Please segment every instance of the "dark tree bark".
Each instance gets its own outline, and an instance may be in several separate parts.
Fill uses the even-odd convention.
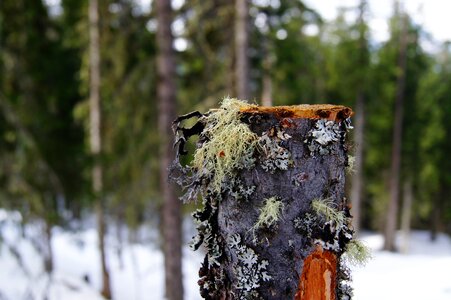
[[[262,107],[250,106],[239,111],[238,119],[248,126],[250,132],[258,141],[258,150],[241,153],[247,157],[239,168],[231,171],[218,192],[213,188],[211,173],[195,166],[190,176],[184,171],[182,177],[187,183],[187,199],[196,198],[192,188],[201,185],[204,208],[195,212],[194,217],[199,223],[199,235],[193,240],[194,250],[203,243],[208,252],[199,273],[200,277],[199,283],[202,297],[208,299],[336,299],[351,295],[340,283],[347,274],[339,263],[341,255],[352,238],[351,220],[344,189],[347,158],[345,139],[347,128],[347,119],[353,112],[344,106],[320,105],[311,105],[286,107]],[[185,140],[195,134],[200,134],[198,147],[210,147],[217,132],[209,134],[210,124],[202,124],[204,117],[192,128],[180,128],[180,121],[194,116],[199,117],[199,112],[177,118],[179,154],[186,154],[183,147]],[[328,203],[328,207],[344,219],[331,221],[316,210],[314,203]],[[212,163],[221,166],[219,160],[230,159],[227,152],[213,147],[216,155],[204,165],[207,169]],[[228,110],[226,105],[205,115],[214,119],[214,113]],[[272,223],[259,223],[269,215],[273,217]],[[243,125],[234,123],[225,125],[224,130]],[[224,149],[228,149],[225,141],[221,140]]]
[[[239,99],[249,99],[249,61],[247,53],[248,51],[249,38],[248,27],[248,15],[249,13],[248,0],[235,0],[235,11],[236,15],[235,26],[235,78],[236,94]]]
[[[272,84],[272,80],[271,76],[269,72],[265,72],[263,75],[262,86],[263,86],[262,91],[262,105],[265,106],[272,106],[273,103],[272,98],[272,90],[273,92]]]
[[[99,25],[99,9],[97,0],[90,0],[89,5],[89,35],[90,39],[89,46],[90,74],[90,96],[89,100],[90,110],[90,143],[91,153],[94,158],[94,162],[92,172],[92,188],[95,199],[95,203],[98,226],[98,240],[101,263],[102,283],[101,294],[108,299],[112,299],[109,272],[107,265],[105,243],[106,226],[104,212],[103,183],[103,171],[100,160],[100,156],[102,151],[101,126],[101,110],[100,87],[101,76],[100,73],[100,48]]]
[[[446,185],[443,180],[440,180],[440,185],[439,190],[435,197],[433,197],[432,206],[432,212],[430,218],[430,241],[436,241],[439,232],[444,229],[442,218],[443,213],[444,209],[443,200],[447,198],[450,192],[447,192]]]
[[[257,242],[253,249],[260,259],[270,261],[266,272],[273,277],[271,281],[260,288],[259,293],[263,299],[293,299],[300,288],[300,275],[303,271],[304,260],[311,254],[315,252],[315,246],[309,244],[305,236],[299,233],[293,224],[295,219],[302,216],[311,211],[311,204],[313,199],[330,199],[338,206],[343,206],[345,177],[345,169],[347,162],[346,150],[342,140],[330,146],[334,155],[312,156],[307,148],[304,142],[315,125],[315,120],[306,118],[283,118],[284,112],[251,113],[250,129],[260,136],[273,128],[289,124],[284,133],[293,137],[286,141],[284,146],[291,154],[293,165],[287,172],[279,170],[272,174],[264,171],[258,163],[255,169],[243,171],[240,176],[245,186],[256,186],[256,189],[248,201],[238,201],[230,195],[226,195],[219,205],[218,220],[218,230],[223,239],[238,234],[242,236],[242,245],[253,245],[256,237]],[[277,228],[256,230],[255,235],[250,231],[256,223],[263,200],[275,196],[280,198],[284,205],[282,215]],[[236,250],[226,246],[224,267],[226,275],[233,284],[239,281],[236,275],[236,266],[241,263]],[[304,289],[309,291],[320,289],[323,283],[323,279],[316,282],[310,277],[304,279]],[[329,289],[334,296],[337,287],[334,283],[338,264],[334,265]],[[226,293],[232,299],[236,299],[231,295],[239,295],[240,291],[232,284],[227,288]],[[322,279],[326,273],[317,273],[305,270]],[[297,299],[310,299],[310,292],[303,296],[298,295]],[[336,255],[325,251],[329,258]]]
[[[367,84],[365,78],[360,78],[360,82],[357,93],[355,105],[356,111],[354,135],[355,148],[354,157],[355,155],[354,172],[352,177],[351,196],[351,200],[353,215],[353,224],[356,235],[359,234],[361,223],[361,208],[364,177],[363,171],[364,159],[364,144],[365,110],[365,97],[364,93],[366,84]],[[365,0],[361,0],[359,7],[359,17],[358,21],[359,33],[359,63],[362,69],[368,69],[368,44],[365,35],[364,15],[367,4]]]
[[[44,261],[44,269],[46,273],[52,275],[54,268],[54,260],[52,242],[52,226],[48,220],[45,220],[45,226],[44,230],[45,238],[44,237],[45,242]]]
[[[396,251],[395,240],[395,234],[396,234],[400,185],[401,150],[402,144],[402,127],[403,119],[404,99],[406,75],[407,59],[408,33],[408,18],[406,14],[401,18],[402,26],[400,34],[400,43],[398,65],[400,72],[397,79],[395,105],[395,110],[393,136],[393,142],[391,158],[390,183],[390,197],[384,235],[384,250],[392,251]]]
[[[401,251],[404,253],[408,253],[410,244],[410,234],[411,218],[411,214],[413,199],[413,189],[412,182],[409,178],[404,184],[403,201],[402,212],[401,223],[401,227],[403,238]]]
[[[365,121],[364,110],[364,98],[363,93],[359,93],[357,97],[356,104],[356,110],[355,125],[354,134],[355,150],[354,154],[355,158],[354,167],[354,172],[352,177],[351,196],[351,200],[353,215],[353,224],[356,234],[358,234],[360,230],[361,218],[361,208],[363,185],[363,161],[364,139],[364,125]]]
[[[272,106],[273,104],[272,96],[273,92],[271,72],[272,68],[273,68],[274,56],[273,50],[271,46],[271,42],[267,36],[263,36],[263,49],[264,53],[263,64],[262,92],[262,106]]]
[[[168,169],[174,156],[174,151],[172,145],[172,132],[171,125],[176,116],[175,110],[176,102],[176,89],[175,54],[172,47],[173,39],[171,31],[172,15],[171,2],[166,0],[156,0],[156,11],[158,24],[157,35],[157,44],[158,48],[157,61],[158,83],[157,89],[158,101],[158,122],[160,137],[160,188],[163,199],[162,221],[164,261],[165,271],[165,279],[166,297],[170,300],[183,300],[183,293],[182,274],[181,270],[182,264],[182,254],[181,243],[182,239],[181,226],[181,204],[173,188],[168,181]]]

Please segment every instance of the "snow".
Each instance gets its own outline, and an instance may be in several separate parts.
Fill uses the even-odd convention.
[[[54,228],[52,242],[55,258],[55,270],[51,278],[43,272],[43,263],[36,246],[36,237],[39,237],[40,227],[39,223],[34,223],[22,229],[20,225],[20,214],[0,210],[0,231],[3,238],[0,242],[0,299],[35,299],[64,300],[78,299],[93,300],[102,299],[98,291],[100,287],[100,269],[96,230],[90,228],[77,232],[64,231],[60,228]],[[438,300],[451,299],[451,238],[441,233],[434,243],[430,243],[428,231],[413,231],[410,240],[410,248],[407,254],[403,254],[380,251],[383,241],[381,235],[374,233],[365,233],[361,239],[373,250],[373,258],[366,266],[353,268],[353,284],[355,291],[355,300],[389,299],[431,299]],[[121,260],[117,252],[117,241],[110,235],[107,240],[107,257],[111,273],[114,299],[125,300],[164,299],[163,257],[159,248],[153,244],[129,243],[123,246]],[[186,246],[183,250],[183,267],[185,299],[190,300],[200,299],[197,284],[197,276],[203,253],[193,252]],[[192,228],[189,224],[185,230],[185,236],[191,236]],[[21,257],[21,264],[11,251],[13,247]],[[30,242],[34,236],[35,242]]]
[[[430,240],[429,233],[424,231],[414,231],[411,236],[410,243],[410,248],[407,254],[399,254],[376,250],[382,248],[383,242],[382,236],[378,234],[365,235],[363,239],[370,248],[375,249],[373,253],[374,258],[364,267],[353,269],[353,277],[356,300],[363,299],[367,300],[378,299],[422,299],[447,300],[451,299],[451,238],[441,233],[433,244]],[[397,243],[400,243],[399,233]]]

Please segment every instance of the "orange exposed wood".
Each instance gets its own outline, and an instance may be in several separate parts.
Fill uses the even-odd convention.
[[[304,105],[284,106],[265,107],[261,106],[253,106],[240,110],[244,113],[272,114],[281,119],[286,118],[299,118],[322,119],[326,119],[336,121],[341,121],[353,115],[353,112],[351,108],[339,105],[323,104],[314,105],[302,104]]]
[[[299,288],[294,300],[336,300],[337,271],[337,256],[332,252],[323,250],[319,245],[314,252],[305,259],[299,285]]]

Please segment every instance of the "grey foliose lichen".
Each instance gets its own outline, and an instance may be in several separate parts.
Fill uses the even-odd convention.
[[[333,121],[324,119],[319,119],[321,120],[316,121],[314,128],[308,133],[308,138],[303,141],[307,146],[312,156],[318,155],[323,155],[332,154],[332,151],[330,145],[341,140],[343,137],[344,132],[341,128],[341,124]]]
[[[254,167],[255,167],[256,158],[254,156],[255,151],[255,147],[254,146],[250,146],[247,150],[242,156],[239,164],[237,168],[239,170],[248,170],[253,168]]]
[[[232,177],[232,179],[231,177],[225,186],[224,184],[223,190],[227,191],[229,195],[235,199],[236,200],[242,200],[247,201],[254,192],[255,192],[256,188],[254,185],[250,186],[245,185],[243,181],[238,177]]]
[[[263,281],[269,281],[273,278],[267,273],[266,269],[269,264],[268,260],[260,260],[254,250],[246,246],[241,242],[241,238],[239,234],[234,234],[228,239],[227,243],[230,248],[235,251],[238,261],[233,267],[234,273],[237,278],[237,282],[235,287],[238,291],[237,299],[243,300],[248,299],[256,299],[260,297],[257,289]]]
[[[352,280],[351,276],[351,272],[348,266],[342,261],[340,261],[339,269],[340,271],[338,274],[338,290],[337,295],[339,300],[351,300],[353,296],[353,289],[351,284]]]
[[[312,238],[315,228],[316,225],[318,221],[316,215],[312,214],[314,213],[307,212],[300,216],[294,219],[294,227],[303,235],[310,239]]]
[[[277,170],[288,170],[291,163],[291,156],[289,150],[283,147],[283,142],[288,140],[292,137],[281,130],[276,128],[272,128],[272,129],[262,134],[258,141],[260,147],[262,152],[262,161],[261,165],[264,170],[268,172],[273,173]]]
[[[208,266],[220,265],[219,261],[222,255],[223,244],[219,235],[213,228],[217,226],[217,201],[213,195],[209,194],[204,198],[203,202],[204,206],[200,209],[196,210],[192,215],[197,225],[197,235],[192,240],[189,245],[192,250],[197,250],[203,243],[207,251]]]

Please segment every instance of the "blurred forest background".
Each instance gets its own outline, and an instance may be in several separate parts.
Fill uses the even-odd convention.
[[[176,191],[166,184],[166,169],[172,158],[170,122],[179,114],[216,107],[222,98],[230,96],[265,105],[289,105],[307,103],[332,103],[350,106],[356,112],[351,140],[354,167],[348,179],[349,194],[354,210],[356,230],[382,231],[385,235],[385,250],[396,250],[393,233],[401,226],[406,232],[411,227],[430,230],[432,241],[438,232],[451,232],[451,114],[451,44],[447,42],[437,46],[434,51],[426,52],[421,43],[430,37],[409,15],[398,1],[393,1],[393,14],[389,21],[389,39],[381,43],[373,40],[369,29],[370,9],[364,0],[358,6],[343,8],[332,22],[324,20],[319,13],[300,0],[207,0],[186,0],[172,6],[165,0],[152,0],[149,8],[134,0],[61,0],[59,4],[51,6],[44,0],[0,0],[0,207],[7,211],[20,212],[21,224],[41,224],[43,244],[40,248],[47,272],[53,272],[52,229],[78,230],[84,220],[96,217],[103,270],[102,292],[105,297],[111,297],[108,266],[105,257],[104,235],[111,235],[121,243],[141,242],[138,230],[144,226],[156,228],[161,234],[160,243],[166,255],[165,269],[172,275],[166,278],[168,299],[180,299],[182,292],[180,270],[181,220],[193,207],[181,208]],[[117,228],[127,228],[127,236],[123,235]]]

